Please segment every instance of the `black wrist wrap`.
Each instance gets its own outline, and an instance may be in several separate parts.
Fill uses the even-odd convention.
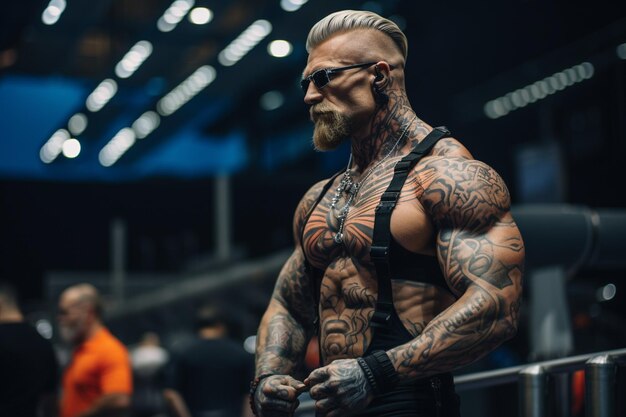
[[[379,350],[363,358],[359,358],[358,362],[365,374],[376,395],[385,393],[393,389],[397,384],[399,380],[399,376],[385,351]]]

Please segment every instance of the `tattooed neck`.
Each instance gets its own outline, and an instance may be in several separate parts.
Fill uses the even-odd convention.
[[[371,165],[385,156],[392,148],[406,126],[411,123],[404,138],[398,144],[395,152],[401,149],[405,144],[414,140],[420,127],[424,124],[415,114],[411,108],[404,92],[393,90],[388,92],[389,100],[387,104],[377,110],[372,121],[369,134],[365,137],[353,138],[352,143],[353,166],[356,170],[355,174],[362,173]]]

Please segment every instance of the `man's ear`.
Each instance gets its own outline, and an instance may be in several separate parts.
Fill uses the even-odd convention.
[[[374,96],[376,102],[379,106],[384,107],[388,103],[389,99],[388,94],[384,91],[386,84],[388,84],[384,73],[389,71],[389,65],[383,61],[376,64],[375,69],[375,77],[372,83],[372,87]]]

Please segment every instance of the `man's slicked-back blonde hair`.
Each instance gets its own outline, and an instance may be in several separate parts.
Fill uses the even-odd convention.
[[[318,45],[323,42],[334,34],[356,29],[372,29],[380,31],[390,37],[398,48],[406,62],[408,51],[408,44],[406,36],[395,23],[388,19],[384,18],[373,12],[367,11],[347,10],[343,10],[330,14],[315,24],[311,29],[308,35],[306,43],[306,50],[309,52]]]

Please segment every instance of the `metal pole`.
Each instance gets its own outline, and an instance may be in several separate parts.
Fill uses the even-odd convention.
[[[229,260],[231,253],[231,218],[230,181],[228,175],[224,174],[216,176],[215,181],[215,231],[216,253],[217,258],[221,261]]]
[[[585,405],[586,411],[585,416],[590,417],[615,417],[615,409],[616,364],[612,357],[608,355],[602,355],[591,358],[586,362],[585,385]]]
[[[552,413],[555,417],[569,417],[571,412],[571,373],[555,373],[551,375],[551,385],[554,390],[554,401],[551,401]]]
[[[519,372],[519,401],[520,417],[542,417],[546,415],[546,382],[547,376],[544,368],[538,365],[534,365],[523,369]]]

